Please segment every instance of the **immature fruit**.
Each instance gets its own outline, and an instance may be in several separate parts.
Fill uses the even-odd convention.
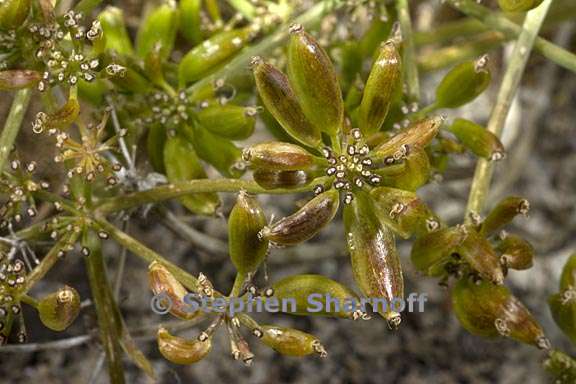
[[[411,254],[411,260],[416,269],[426,275],[437,277],[445,274],[447,265],[451,262],[457,261],[452,258],[452,255],[465,238],[466,234],[462,227],[451,227],[442,229],[417,238],[412,247]]]
[[[41,75],[39,72],[31,70],[8,70],[4,71],[0,71],[0,90],[14,90],[31,87],[38,83],[41,79]]]
[[[475,154],[480,157],[495,161],[500,160],[505,157],[505,150],[503,145],[498,138],[494,134],[483,127],[468,120],[462,119],[456,119],[452,125],[448,128],[458,139],[462,144]]]
[[[146,16],[139,29],[136,41],[137,52],[140,57],[144,58],[157,47],[159,47],[159,56],[163,59],[168,58],[173,48],[178,26],[179,16],[174,1],[168,1],[154,9]]]
[[[173,183],[198,179],[203,179],[207,177],[206,173],[196,153],[192,144],[179,135],[168,137],[164,146],[164,164],[168,180]],[[215,193],[194,193],[182,197],[178,199],[184,206],[194,213],[206,215],[213,215],[220,204],[219,196]]]
[[[293,144],[281,142],[264,142],[244,149],[243,154],[243,159],[248,162],[253,168],[272,171],[294,171],[308,168],[314,164],[314,157],[300,146]]]
[[[75,320],[80,310],[80,297],[78,293],[73,287],[65,286],[57,291],[42,298],[39,302],[37,309],[42,323],[48,328],[55,331],[63,331]]]
[[[153,262],[149,267],[148,271],[149,283],[150,288],[155,296],[165,295],[169,303],[165,303],[170,307],[169,312],[176,317],[187,320],[193,319],[199,315],[201,311],[196,311],[192,312],[188,303],[185,302],[185,298],[188,292],[184,287],[174,276],[168,269],[158,262]]]
[[[425,150],[416,145],[409,147],[404,147],[398,152],[392,156],[392,159],[399,159],[393,161],[401,161],[403,166],[399,167],[390,166],[377,169],[373,172],[377,174],[381,177],[380,184],[386,186],[409,191],[415,191],[419,188],[427,183],[429,179],[431,170],[429,159]]]
[[[402,271],[398,254],[396,249],[394,237],[390,229],[380,223],[374,212],[374,208],[365,194],[357,193],[351,204],[344,206],[344,219],[348,249],[350,253],[354,278],[364,296],[371,298],[385,298],[389,304],[387,310],[379,312],[392,328],[397,328],[401,321],[401,314],[391,309],[392,299],[404,299],[404,287]]]
[[[466,234],[464,239],[460,244],[456,251],[467,263],[485,279],[497,284],[503,284],[504,276],[500,262],[500,259],[486,238],[481,235],[471,226],[464,227]]]
[[[550,309],[555,322],[572,341],[574,343],[576,343],[576,291],[574,288],[570,288],[562,292],[552,295],[548,300]]]
[[[179,0],[180,30],[183,36],[192,44],[197,44],[201,42],[202,38],[201,25],[202,21],[201,17],[202,5],[202,0]]]
[[[382,159],[389,158],[402,151],[403,147],[407,146],[409,153],[411,147],[425,148],[437,134],[443,122],[442,117],[430,117],[413,123],[407,128],[402,130],[383,143],[376,147],[372,152],[375,158]]]
[[[296,95],[286,76],[282,72],[272,65],[264,62],[261,58],[257,57],[252,60],[252,67],[258,92],[266,108],[270,113],[289,135],[301,143],[315,148],[321,144],[321,137],[320,128],[312,124],[309,119],[305,115],[301,105],[301,101]]]
[[[129,55],[133,54],[133,48],[124,20],[123,10],[119,8],[111,6],[108,6],[99,14],[98,19],[100,22],[104,33],[106,49],[114,51],[122,55]]]
[[[165,173],[164,158],[164,151],[165,145],[167,138],[166,129],[163,125],[159,124],[151,124],[148,131],[147,142],[147,150],[148,158],[151,164],[155,171],[161,173]]]
[[[264,325],[259,328],[262,333],[261,341],[266,345],[277,351],[278,353],[289,356],[304,356],[316,353],[325,358],[327,354],[324,348],[320,342],[315,336],[295,329],[270,325]]]
[[[254,131],[256,113],[255,109],[230,104],[224,105],[212,105],[197,112],[196,116],[200,125],[215,134],[231,140],[243,140],[251,136]]]
[[[468,61],[458,65],[451,70],[443,79],[436,90],[436,98],[435,105],[439,108],[456,108],[469,103],[485,91],[489,84],[492,76],[486,67],[487,61],[487,56],[484,56],[475,61]]]
[[[0,30],[8,30],[15,29],[21,26],[30,13],[31,4],[31,0],[5,0],[0,3]]]
[[[312,181],[313,177],[305,171],[298,170],[292,171],[271,171],[258,169],[253,172],[253,178],[256,183],[263,188],[269,190],[282,188],[287,189],[297,188],[306,185]]]
[[[499,0],[498,2],[501,9],[507,12],[525,12],[535,8],[541,4],[544,0]]]
[[[382,45],[380,52],[373,65],[365,87],[359,111],[359,123],[361,131],[367,136],[378,131],[384,122],[387,116],[389,107],[396,89],[400,83],[399,81],[401,74],[401,58],[394,40],[390,40]]]
[[[481,233],[485,235],[490,235],[496,232],[509,223],[518,215],[527,215],[530,207],[528,200],[517,196],[510,196],[501,200],[490,212],[481,224]]]
[[[528,310],[505,286],[493,284],[487,281],[474,282],[468,278],[463,278],[455,286],[452,291],[452,302],[454,311],[462,326],[471,333],[483,337],[494,337],[500,335],[544,349],[549,349],[550,345],[540,326]]]
[[[158,346],[159,350],[164,357],[171,362],[176,364],[187,365],[195,363],[207,356],[211,349],[211,338],[208,338],[202,341],[198,340],[189,340],[179,337],[171,335],[165,328],[159,328],[157,336]]]
[[[501,255],[500,257],[502,262],[505,267],[517,270],[523,270],[532,268],[535,251],[532,245],[526,240],[519,236],[511,234],[506,234],[504,238],[498,243],[496,249]]]
[[[576,287],[576,253],[571,255],[569,259],[564,266],[561,276],[560,281],[560,290],[566,290],[572,287]]]
[[[295,213],[282,219],[275,223],[265,227],[262,231],[262,236],[266,239],[277,245],[287,246],[301,243],[313,237],[332,220],[337,212],[339,204],[339,194],[337,190],[332,189],[316,196]]]
[[[40,133],[46,130],[50,131],[57,129],[67,129],[77,118],[80,111],[80,106],[77,98],[77,94],[71,90],[70,94],[65,104],[53,113],[47,114],[43,112],[39,112],[37,115],[32,128],[35,133]]]
[[[356,319],[363,314],[360,308],[349,311],[343,305],[346,300],[351,300],[355,303],[359,303],[358,297],[352,290],[333,280],[321,275],[307,274],[295,275],[284,278],[273,284],[274,297],[281,301],[287,299],[296,301],[296,311],[289,313],[299,315],[314,315]],[[310,295],[321,295],[322,297],[311,296],[317,302],[323,303],[321,311],[308,311],[311,307],[309,301]],[[327,308],[326,301],[326,296],[339,301],[341,305],[335,307],[332,303],[330,309]]]
[[[342,95],[334,68],[327,54],[314,38],[305,32],[300,25],[293,25],[290,29],[290,41],[288,47],[288,74],[295,93],[300,101],[304,113],[308,119],[318,130],[334,135],[340,130],[343,122],[344,110]]]
[[[228,223],[229,231],[229,252],[231,259],[237,270],[242,275],[255,272],[265,257],[268,249],[268,240],[260,237],[259,234],[266,224],[266,218],[263,211],[255,197],[249,195],[241,190],[238,196],[237,200],[230,214]]]

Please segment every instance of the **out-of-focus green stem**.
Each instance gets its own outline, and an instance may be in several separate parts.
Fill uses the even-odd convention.
[[[246,19],[251,20],[255,17],[256,13],[256,9],[253,4],[246,0],[228,0],[231,6],[235,8],[239,13],[243,15]]]
[[[0,173],[2,172],[21,126],[23,119],[28,107],[31,96],[31,89],[23,89],[16,92],[9,114],[5,122],[4,128],[0,136]]]
[[[409,7],[408,0],[396,0],[396,5],[403,42],[403,61],[409,101],[418,102],[420,98],[420,91],[419,78],[413,34],[412,26]]]
[[[521,33],[516,43],[499,91],[496,103],[492,111],[487,127],[489,131],[500,137],[513,100],[515,96],[531,52],[538,34],[548,10],[553,0],[545,0],[541,5],[527,14]],[[480,214],[483,208],[488,193],[493,171],[493,163],[484,159],[479,159],[476,168],[469,196],[465,220],[469,223],[472,214]]]

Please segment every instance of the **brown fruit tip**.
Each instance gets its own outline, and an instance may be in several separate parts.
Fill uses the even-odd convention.
[[[288,30],[290,34],[296,34],[300,33],[304,31],[303,25],[295,23],[297,24],[294,24],[290,25],[289,30]]]
[[[475,61],[475,71],[478,72],[476,73],[485,71],[486,68],[489,61],[489,56],[486,54],[482,56]]]
[[[393,330],[397,330],[399,327],[401,323],[402,319],[400,314],[396,312],[388,312],[385,317],[389,328],[389,329]]]
[[[258,66],[264,63],[264,61],[262,57],[260,56],[254,56],[252,57],[251,57],[249,65],[253,69]]]

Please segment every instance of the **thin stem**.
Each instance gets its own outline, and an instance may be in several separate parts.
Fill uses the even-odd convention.
[[[515,96],[536,38],[549,8],[553,0],[545,0],[539,7],[529,12],[526,17],[522,31],[515,45],[511,59],[504,75],[495,106],[492,112],[487,128],[491,132],[500,137],[502,133],[512,102]],[[479,159],[476,168],[469,196],[465,220],[468,221],[471,219],[471,214],[480,214],[483,208],[488,193],[493,171],[493,163],[484,159]]]
[[[396,0],[396,5],[403,43],[404,53],[403,61],[408,94],[410,101],[417,102],[420,100],[420,87],[415,48],[413,37],[413,33],[408,0]]]
[[[23,89],[16,92],[10,111],[5,123],[4,128],[0,136],[0,173],[4,168],[4,166],[11,150],[13,146],[29,104],[31,96],[31,89]]]
[[[236,297],[239,295],[243,285],[247,277],[248,276],[244,273],[237,273],[235,279],[234,283],[229,296],[232,297]]]
[[[34,298],[30,296],[25,294],[20,297],[20,301],[25,303],[33,307],[34,308],[38,308],[39,302]]]

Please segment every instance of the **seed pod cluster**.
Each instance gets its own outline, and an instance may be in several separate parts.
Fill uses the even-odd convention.
[[[65,286],[57,291],[42,298],[39,302],[37,309],[42,323],[47,327],[55,331],[63,331],[75,320],[80,310],[80,297],[78,293],[73,287]]]

